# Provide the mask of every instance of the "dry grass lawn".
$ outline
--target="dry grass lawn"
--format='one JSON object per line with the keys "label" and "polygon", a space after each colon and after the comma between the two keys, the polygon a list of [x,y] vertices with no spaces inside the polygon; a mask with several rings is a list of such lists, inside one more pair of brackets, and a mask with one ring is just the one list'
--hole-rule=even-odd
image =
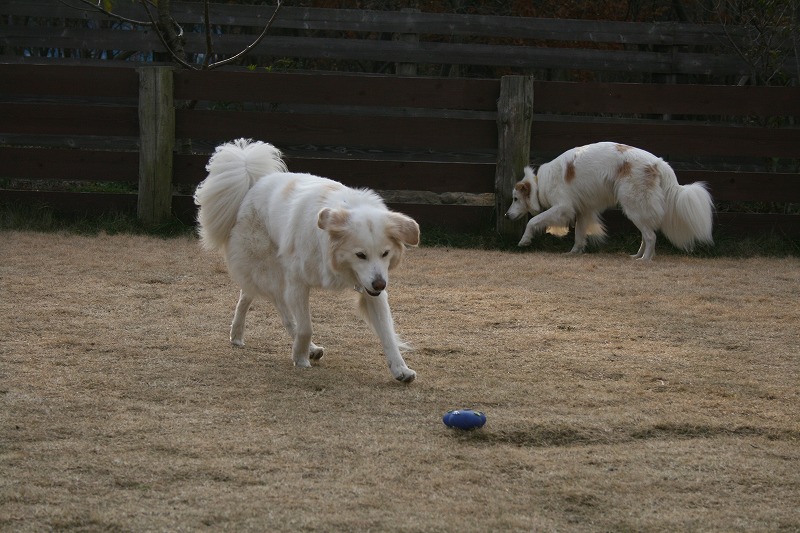
{"label": "dry grass lawn", "polygon": [[[316,340],[327,348],[321,364],[305,372],[290,366],[290,343],[272,309],[262,302],[250,313],[246,348],[233,350],[226,338],[237,294],[219,258],[203,253],[191,237],[167,240],[136,236],[83,236],[8,232],[0,234],[0,531],[726,531],[799,531],[800,523],[800,258],[708,259],[659,254],[653,264],[636,263],[619,254],[564,255],[432,248],[412,249],[392,279],[390,291],[398,332],[417,349],[406,357],[419,378],[409,386],[392,381],[376,339],[356,317],[351,294],[314,293]],[[448,429],[440,422],[444,412],[470,406],[487,413],[487,426],[471,433]]]}

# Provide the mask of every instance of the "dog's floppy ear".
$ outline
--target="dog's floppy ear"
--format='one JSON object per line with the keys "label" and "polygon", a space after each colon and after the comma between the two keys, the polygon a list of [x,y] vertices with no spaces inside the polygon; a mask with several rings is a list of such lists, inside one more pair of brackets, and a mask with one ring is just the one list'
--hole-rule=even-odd
{"label": "dog's floppy ear", "polygon": [[350,218],[350,212],[345,209],[333,209],[327,207],[319,210],[317,224],[319,228],[327,232],[329,239],[329,248],[328,255],[331,267],[334,271],[338,271],[340,267],[338,260],[338,249],[344,243],[348,230]]}
{"label": "dog's floppy ear", "polygon": [[400,213],[392,212],[388,215],[389,219],[389,223],[387,227],[387,231],[390,237],[397,240],[402,243],[409,246],[415,246],[419,245],[420,239],[420,232],[418,224],[411,218]]}
{"label": "dog's floppy ear", "polygon": [[515,185],[515,189],[524,197],[527,198],[531,195],[531,186],[529,182],[525,181],[520,181]]}
{"label": "dog's floppy ear", "polygon": [[319,228],[325,230],[333,237],[340,236],[345,230],[348,224],[350,217],[350,212],[344,209],[334,209],[326,207],[319,211],[317,224]]}

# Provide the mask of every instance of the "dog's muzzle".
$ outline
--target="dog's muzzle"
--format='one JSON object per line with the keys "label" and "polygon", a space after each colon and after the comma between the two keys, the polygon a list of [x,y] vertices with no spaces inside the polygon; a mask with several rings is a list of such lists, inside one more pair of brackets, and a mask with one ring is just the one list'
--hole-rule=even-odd
{"label": "dog's muzzle", "polygon": [[370,287],[362,286],[356,286],[355,289],[358,292],[365,292],[371,296],[376,297],[380,295],[382,291],[386,289],[387,283],[382,277],[378,277],[373,280]]}

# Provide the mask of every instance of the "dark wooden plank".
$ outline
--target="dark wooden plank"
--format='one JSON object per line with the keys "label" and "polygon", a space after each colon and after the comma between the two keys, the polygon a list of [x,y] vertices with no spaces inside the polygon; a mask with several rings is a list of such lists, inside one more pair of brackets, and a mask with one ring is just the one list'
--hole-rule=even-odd
{"label": "dark wooden plank", "polygon": [[447,205],[417,204],[391,204],[387,206],[393,210],[401,212],[415,219],[420,226],[423,233],[427,230],[434,228],[460,232],[484,232],[493,227],[494,208],[489,206]]}
{"label": "dark wooden plank", "polygon": [[[800,236],[800,215],[788,214],[718,212],[714,214],[713,235],[716,239],[722,236],[733,237],[761,237],[773,235],[796,238]],[[638,234],[639,232],[632,222],[623,215],[621,211],[615,209],[606,211],[602,216],[609,234]],[[664,235],[659,235],[659,239],[665,239]]]}
{"label": "dark wooden plank", "polygon": [[554,120],[538,121],[534,119],[532,139],[532,151],[539,152],[559,153],[572,147],[600,141],[613,141],[639,147],[665,158],[671,156],[723,156],[800,158],[800,129],[775,129],[718,125],[672,124],[664,122],[644,123],[558,121]]}
{"label": "dark wooden plank", "polygon": [[198,206],[194,204],[193,196],[189,195],[173,195],[172,202],[172,212],[174,217],[185,224],[192,225],[196,223]]}
{"label": "dark wooden plank", "polygon": [[138,164],[139,156],[137,152],[99,151],[83,150],[0,147],[0,176],[29,179],[54,179],[138,183]]}
{"label": "dark wooden plank", "polygon": [[[369,39],[345,39],[312,37],[268,36],[250,52],[249,57],[291,57],[342,59],[370,61],[505,66],[524,68],[562,68],[566,65],[573,69],[652,72],[677,72],[691,74],[742,74],[747,72],[747,65],[736,56],[699,53],[588,49],[582,48],[555,48],[507,45],[462,44],[426,41],[412,42]],[[0,44],[11,47],[28,46],[34,47],[103,50],[157,51],[163,48],[152,32],[120,31],[104,29],[62,28],[55,35],[50,28],[15,26],[0,37]],[[223,34],[214,38],[214,52],[218,54],[236,54],[252,43],[253,35]],[[185,48],[189,53],[203,53],[207,50],[205,36],[199,33],[187,33]]]}
{"label": "dark wooden plank", "polygon": [[69,96],[85,98],[96,97],[113,97],[134,98],[138,97],[138,75],[134,68],[123,69],[81,66],[9,64],[0,64],[0,95],[28,95]]}
{"label": "dark wooden plank", "polygon": [[282,113],[258,113],[230,111],[176,110],[176,135],[181,138],[196,138],[222,142],[241,137],[246,137],[268,141],[282,148],[293,145],[315,145],[368,148],[372,149],[454,151],[466,152],[492,149],[496,147],[496,123],[492,120],[440,119],[409,117],[383,117]]}
{"label": "dark wooden plank", "polygon": [[100,214],[119,212],[131,215],[136,214],[137,194],[123,193],[86,193],[55,191],[25,191],[0,189],[0,204],[23,205],[39,206],[61,214],[87,216],[96,216]]}
{"label": "dark wooden plank", "polygon": [[291,171],[306,172],[334,179],[352,187],[365,187],[381,190],[408,190],[429,191],[437,193],[454,192],[461,192],[477,194],[494,192],[494,164],[398,161],[331,159],[304,159],[290,158],[288,161]]}
{"label": "dark wooden plank", "polygon": [[534,110],[538,113],[558,112],[565,113],[619,113],[750,116],[800,116],[800,87],[777,87],[645,84],[546,82],[534,82]]}
{"label": "dark wooden plank", "polygon": [[[381,190],[410,190],[429,191],[438,193],[451,192],[461,192],[474,194],[493,193],[494,163],[443,162],[324,158],[318,157],[285,157],[290,171],[305,172],[333,179],[352,187],[365,187]],[[209,157],[205,155],[190,155],[176,154],[173,167],[175,184],[196,185],[206,177],[205,167]]]}
{"label": "dark wooden plank", "polygon": [[[402,13],[394,11],[371,11],[363,10],[283,7],[273,27],[306,30],[429,34],[450,36],[457,35],[498,37],[509,39],[524,39],[595,42],[608,42],[628,44],[695,44],[718,45],[727,30],[730,35],[743,38],[741,28],[681,23],[647,23],[480,15],[445,13]],[[222,5],[210,4],[210,18],[217,24],[262,26],[272,14],[273,6]],[[203,21],[201,5],[180,2],[175,4],[175,19],[199,24]]]}
{"label": "dark wooden plank", "polygon": [[46,104],[0,103],[0,132],[5,133],[44,135],[82,135],[105,136],[138,136],[138,108],[132,107]]}
{"label": "dark wooden plank", "polygon": [[[116,30],[106,27],[91,28],[77,27],[28,26],[20,25],[4,26],[4,31],[0,33],[0,45],[13,48],[22,47],[28,47],[40,49],[59,49],[92,51],[121,50],[145,52],[155,50],[164,50],[156,34],[151,31]],[[192,42],[200,38],[200,34],[192,37]]]}
{"label": "dark wooden plank", "polygon": [[800,174],[756,172],[735,172],[696,170],[685,170],[677,173],[680,184],[702,181],[708,184],[715,201],[776,202],[800,202]]}
{"label": "dark wooden plank", "polygon": [[796,238],[800,237],[800,215],[784,214],[733,213],[715,213],[715,227],[714,232],[717,236],[721,235],[761,237],[770,235]]}
{"label": "dark wooden plank", "polygon": [[206,177],[207,173],[205,167],[210,157],[210,154],[175,154],[173,162],[173,183],[181,185],[187,185],[196,186]]}
{"label": "dark wooden plank", "polygon": [[402,78],[394,76],[331,74],[209,71],[192,71],[183,70],[175,72],[175,93],[177,99],[267,102],[274,103],[297,103],[323,105],[347,105],[476,110],[494,111],[499,93],[499,80],[431,78]]}
{"label": "dark wooden plank", "polygon": [[[484,206],[446,205],[411,204],[388,204],[389,208],[395,211],[401,212],[415,219],[421,227],[421,232],[434,228],[460,232],[480,232],[492,227],[493,208]],[[191,196],[187,195],[175,195],[173,199],[173,212],[178,219],[186,223],[193,223],[196,219],[196,207]],[[0,189],[0,203],[4,198],[4,191]]]}
{"label": "dark wooden plank", "polygon": [[[505,66],[521,68],[563,68],[568,65],[571,69],[599,71],[653,72],[715,75],[747,73],[747,65],[737,57],[698,53],[694,54],[621,50],[566,48],[547,48],[504,45],[458,44],[439,42],[413,42],[364,39],[308,38],[278,36],[268,36],[252,50],[251,57],[287,57],[345,59],[366,61],[405,62],[425,64],[452,64]],[[251,39],[246,36],[225,34],[215,40],[215,52],[225,54],[233,54],[247,46]],[[206,48],[204,37],[188,34],[186,40],[186,50],[201,54]]]}

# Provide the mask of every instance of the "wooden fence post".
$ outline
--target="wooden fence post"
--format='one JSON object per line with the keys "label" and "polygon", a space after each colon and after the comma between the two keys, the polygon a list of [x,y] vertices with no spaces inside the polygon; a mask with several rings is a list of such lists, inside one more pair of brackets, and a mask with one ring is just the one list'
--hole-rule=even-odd
{"label": "wooden fence post", "polygon": [[173,82],[173,67],[138,67],[139,79],[139,101],[138,108],[140,135],[139,158],[139,181],[137,214],[140,221],[150,226],[166,222],[171,217],[172,193],[173,151],[175,140],[175,116]]}
{"label": "wooden fence post", "polygon": [[501,80],[500,97],[498,101],[497,123],[498,131],[498,151],[495,181],[495,196],[496,230],[503,238],[520,239],[525,224],[524,220],[515,221],[507,220],[503,216],[511,204],[514,184],[523,177],[523,168],[529,164],[532,122],[533,118],[533,76],[503,76]]}

